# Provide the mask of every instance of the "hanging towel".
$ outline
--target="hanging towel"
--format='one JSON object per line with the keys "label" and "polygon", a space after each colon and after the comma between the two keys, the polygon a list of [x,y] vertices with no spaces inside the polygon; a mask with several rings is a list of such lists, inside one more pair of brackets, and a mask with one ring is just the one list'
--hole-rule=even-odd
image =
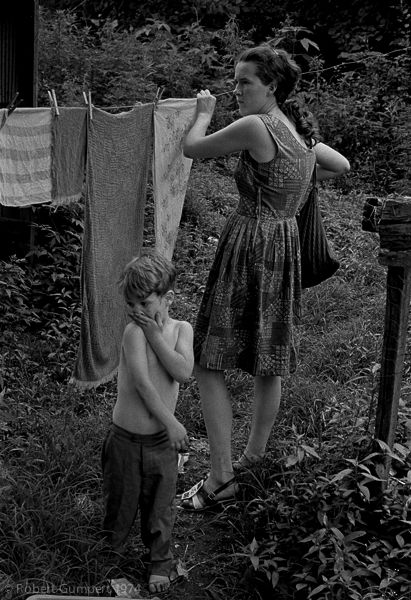
{"label": "hanging towel", "polygon": [[84,230],[81,281],[82,312],[79,350],[71,381],[81,387],[94,387],[111,379],[117,371],[122,335],[127,319],[124,301],[118,290],[117,283],[122,269],[131,258],[139,253],[142,245],[148,168],[150,162],[153,131],[153,104],[144,104],[136,107],[130,112],[113,115],[93,107],[93,119],[88,118],[87,167]]}
{"label": "hanging towel", "polygon": [[153,192],[155,211],[155,217],[154,221],[156,250],[171,261],[177,236],[192,160],[184,157],[182,149],[184,139],[194,120],[196,109],[196,98],[188,99],[171,99],[160,100],[154,112],[154,142],[153,165]]}
{"label": "hanging towel", "polygon": [[0,130],[0,203],[6,206],[15,207],[22,207],[51,201],[51,108],[17,108],[8,117],[5,109],[0,110],[0,122],[2,126]]}
{"label": "hanging towel", "polygon": [[87,121],[87,109],[75,107],[59,107],[59,115],[54,114],[52,121],[52,135],[51,168],[52,188],[51,195],[53,205],[61,205],[80,200],[82,194],[85,175],[85,168]]}

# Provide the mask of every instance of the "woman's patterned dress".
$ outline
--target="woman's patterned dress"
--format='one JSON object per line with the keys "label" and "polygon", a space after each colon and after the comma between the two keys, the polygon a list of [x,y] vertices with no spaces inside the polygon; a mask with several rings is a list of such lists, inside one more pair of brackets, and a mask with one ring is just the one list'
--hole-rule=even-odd
{"label": "woman's patterned dress", "polygon": [[246,150],[241,153],[235,173],[235,178],[240,197],[238,206],[228,218],[221,235],[196,322],[194,346],[196,360],[202,367],[214,370],[239,368],[253,375],[286,375],[296,369],[296,354],[293,336],[293,322],[301,314],[301,277],[299,236],[295,215],[306,197],[315,164],[315,152],[301,144],[283,121],[270,115],[259,115],[273,138],[277,151],[274,159],[266,163],[257,163]]}

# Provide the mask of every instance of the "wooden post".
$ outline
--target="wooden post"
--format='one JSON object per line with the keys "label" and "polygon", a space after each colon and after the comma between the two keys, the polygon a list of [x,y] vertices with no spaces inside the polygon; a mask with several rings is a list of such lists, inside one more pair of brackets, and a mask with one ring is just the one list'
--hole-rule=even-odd
{"label": "wooden post", "polygon": [[[392,449],[394,443],[402,378],[403,365],[406,343],[408,318],[411,295],[411,196],[391,196],[381,203],[374,198],[369,200],[364,209],[363,230],[379,232],[381,249],[379,255],[379,262],[387,267],[387,289],[385,319],[379,390],[375,427],[375,440],[382,440]],[[372,490],[375,495],[381,495],[387,486],[391,462],[390,456],[386,454],[376,462],[376,472],[382,481]]]}

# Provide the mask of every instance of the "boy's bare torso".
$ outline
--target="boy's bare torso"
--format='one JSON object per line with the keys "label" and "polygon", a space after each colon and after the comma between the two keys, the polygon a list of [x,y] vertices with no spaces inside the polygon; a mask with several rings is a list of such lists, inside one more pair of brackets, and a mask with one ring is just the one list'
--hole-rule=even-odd
{"label": "boy's bare torso", "polygon": [[[118,387],[117,400],[113,412],[113,423],[133,433],[144,434],[152,434],[164,429],[164,425],[152,415],[137,391],[128,370],[126,355],[122,344],[118,374]],[[149,377],[165,405],[169,408],[170,412],[174,413],[176,405],[179,387],[178,382],[173,379],[164,368],[145,339]],[[177,342],[179,330],[179,321],[169,318],[164,328],[163,333],[164,338],[171,348],[175,348]],[[138,327],[133,322],[126,327]]]}

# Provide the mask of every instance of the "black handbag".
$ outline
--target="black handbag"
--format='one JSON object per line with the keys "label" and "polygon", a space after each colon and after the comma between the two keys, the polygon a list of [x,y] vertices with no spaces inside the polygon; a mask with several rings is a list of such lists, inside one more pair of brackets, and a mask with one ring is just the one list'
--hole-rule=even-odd
{"label": "black handbag", "polygon": [[296,216],[299,232],[301,256],[301,270],[302,288],[308,288],[319,284],[332,276],[339,269],[340,263],[332,255],[327,239],[318,201],[318,188],[316,182],[315,167],[314,170],[311,189],[309,193],[307,199],[299,211]]}

